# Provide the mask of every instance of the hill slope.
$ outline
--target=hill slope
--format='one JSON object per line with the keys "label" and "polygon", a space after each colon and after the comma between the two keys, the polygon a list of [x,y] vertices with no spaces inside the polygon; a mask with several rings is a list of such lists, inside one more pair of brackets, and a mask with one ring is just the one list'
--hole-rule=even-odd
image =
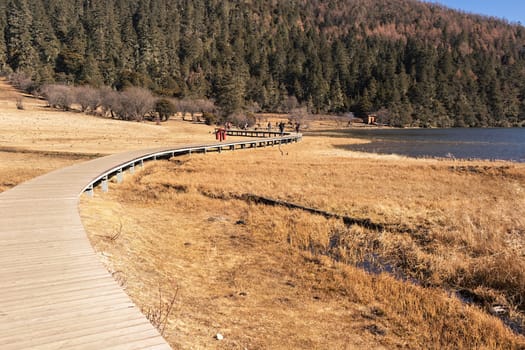
{"label": "hill slope", "polygon": [[143,0],[119,1],[10,0],[0,6],[0,65],[6,70],[27,72],[38,83],[57,80],[78,83],[103,84],[121,88],[131,85],[147,86],[162,94],[177,96],[205,96],[213,98],[226,113],[248,106],[274,112],[292,107],[297,103],[307,104],[313,112],[367,112],[381,110],[380,118],[394,125],[449,126],[504,126],[521,124],[525,117],[523,98],[525,91],[525,28],[491,18],[456,12],[438,5],[411,0],[294,1]]}

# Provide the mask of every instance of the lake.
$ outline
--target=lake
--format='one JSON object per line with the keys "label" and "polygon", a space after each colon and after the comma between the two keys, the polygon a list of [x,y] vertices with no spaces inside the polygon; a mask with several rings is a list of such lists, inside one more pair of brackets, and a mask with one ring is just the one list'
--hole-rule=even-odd
{"label": "lake", "polygon": [[354,129],[331,131],[332,136],[359,138],[371,140],[371,143],[358,145],[345,145],[344,148],[355,151],[384,154],[396,154],[414,157],[432,157],[473,159],[506,160],[518,162],[525,162],[525,128],[462,128],[440,129],[365,129]]}

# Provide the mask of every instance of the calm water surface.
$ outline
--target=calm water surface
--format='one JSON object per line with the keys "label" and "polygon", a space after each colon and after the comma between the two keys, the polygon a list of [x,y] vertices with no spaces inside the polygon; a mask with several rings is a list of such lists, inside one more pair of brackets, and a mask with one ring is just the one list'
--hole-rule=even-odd
{"label": "calm water surface", "polygon": [[357,151],[385,154],[397,154],[415,157],[444,157],[509,160],[519,162],[525,162],[525,128],[497,128],[491,129],[485,128],[481,129],[471,128],[467,129],[455,128],[453,129],[351,129],[343,131],[337,131],[338,136],[369,139],[372,143],[359,145],[344,145],[345,149]]}

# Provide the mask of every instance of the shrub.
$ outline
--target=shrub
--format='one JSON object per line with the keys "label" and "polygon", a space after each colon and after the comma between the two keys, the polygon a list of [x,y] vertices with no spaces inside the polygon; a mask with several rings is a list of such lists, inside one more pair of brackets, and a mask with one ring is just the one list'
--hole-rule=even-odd
{"label": "shrub", "polygon": [[14,86],[19,89],[26,92],[30,93],[34,92],[36,88],[36,84],[28,74],[21,72],[14,72],[16,73],[11,73],[8,77],[9,82]]}
{"label": "shrub", "polygon": [[192,117],[192,121],[200,121],[199,116],[195,113],[202,113],[209,112],[213,113],[216,109],[215,105],[213,101],[208,99],[183,99],[177,101],[177,110],[183,113],[183,118],[185,113],[189,113]]}
{"label": "shrub", "polygon": [[145,115],[153,110],[154,104],[154,98],[149,90],[142,88],[137,87],[133,87],[126,90],[120,94],[121,102],[119,114],[121,119],[128,120],[143,121]]}
{"label": "shrub", "polygon": [[305,107],[297,107],[299,108],[295,108],[290,111],[290,117],[288,118],[290,123],[297,123],[297,122],[301,123],[306,119],[308,118],[309,114],[308,109]]}
{"label": "shrub", "polygon": [[122,104],[120,96],[121,94],[107,87],[100,90],[101,100],[101,105],[103,116],[107,116],[109,113],[112,118],[118,119],[116,118],[121,119],[118,114],[122,109]]}
{"label": "shrub", "polygon": [[123,92],[118,92],[106,87],[100,90],[99,91],[100,100],[99,105],[101,108],[104,115],[108,115],[108,112],[112,118],[131,121],[131,120],[140,121],[144,119],[145,115],[153,111],[155,100],[150,91],[146,89],[134,87],[128,89]]}
{"label": "shrub", "polygon": [[82,112],[89,112],[94,113],[100,106],[102,102],[101,90],[88,86],[81,86],[74,89],[75,95],[75,102],[79,104]]}
{"label": "shrub", "polygon": [[41,90],[43,95],[46,99],[50,107],[55,108],[66,110],[70,110],[71,106],[74,102],[76,98],[75,93],[72,87],[64,85],[52,84],[43,86]]}
{"label": "shrub", "polygon": [[255,125],[256,123],[256,116],[250,113],[245,114],[243,113],[235,113],[233,114],[232,114],[227,117],[227,121],[231,122],[234,125],[240,128],[251,127]]}
{"label": "shrub", "polygon": [[173,115],[176,111],[175,105],[169,100],[167,99],[161,98],[163,99],[158,99],[155,103],[154,109],[158,116],[161,122],[162,121],[168,121],[171,115]]}
{"label": "shrub", "polygon": [[203,114],[203,118],[206,125],[215,125],[219,122],[219,118],[216,114],[209,112],[204,112]]}

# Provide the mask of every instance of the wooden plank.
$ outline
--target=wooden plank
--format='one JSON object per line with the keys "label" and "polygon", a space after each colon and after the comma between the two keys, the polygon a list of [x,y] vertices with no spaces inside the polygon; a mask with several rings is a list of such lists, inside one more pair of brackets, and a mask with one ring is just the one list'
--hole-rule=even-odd
{"label": "wooden plank", "polygon": [[[53,328],[59,329],[67,325],[67,330],[62,332],[63,337],[73,338],[77,334],[83,335],[88,334],[93,334],[100,322],[100,315],[91,315],[90,317],[86,317],[82,324],[75,323],[72,325],[68,325],[61,320],[53,324]],[[19,332],[13,332],[9,335],[3,338],[3,345],[13,344],[12,343],[24,341],[27,336],[22,328]],[[49,335],[49,329],[48,325],[35,325],[30,336],[40,339]],[[116,310],[116,313],[112,315],[111,314],[104,316],[108,322],[117,322],[121,320],[120,310]],[[137,316],[137,318],[131,317],[127,318],[125,322],[135,322],[142,319]]]}
{"label": "wooden plank", "polygon": [[[0,194],[0,281],[0,342],[2,349],[42,349],[73,348],[101,349],[111,345],[117,348],[147,348],[152,345],[170,348],[157,331],[131,302],[125,293],[102,266],[87,239],[78,214],[78,198],[83,188],[101,169],[93,166],[93,161],[88,170],[84,165],[62,169],[33,180]],[[108,168],[107,160],[102,160],[101,168]],[[120,157],[112,156],[111,165]],[[89,172],[94,169],[95,174]]]}

